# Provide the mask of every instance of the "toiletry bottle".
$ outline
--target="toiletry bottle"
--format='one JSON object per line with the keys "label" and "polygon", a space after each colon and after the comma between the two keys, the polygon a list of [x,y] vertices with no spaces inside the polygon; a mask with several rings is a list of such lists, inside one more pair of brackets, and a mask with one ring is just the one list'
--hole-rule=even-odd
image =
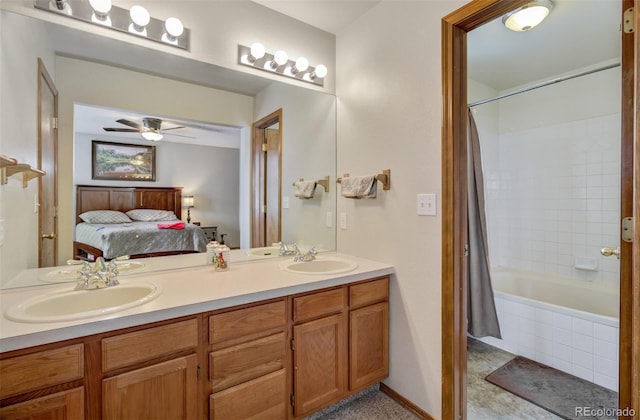
{"label": "toiletry bottle", "polygon": [[206,246],[206,264],[214,264],[215,253],[216,249],[219,245],[217,241],[210,241]]}
{"label": "toiletry bottle", "polygon": [[229,269],[229,259],[230,249],[225,245],[221,245],[219,243],[215,250],[214,267],[215,271],[225,271]]}

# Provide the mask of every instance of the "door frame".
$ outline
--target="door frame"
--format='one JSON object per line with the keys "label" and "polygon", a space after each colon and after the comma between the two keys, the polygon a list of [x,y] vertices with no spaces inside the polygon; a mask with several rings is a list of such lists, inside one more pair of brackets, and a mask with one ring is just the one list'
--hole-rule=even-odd
{"label": "door frame", "polygon": [[[442,39],[443,124],[442,135],[442,351],[442,419],[466,419],[466,318],[466,269],[465,246],[467,242],[466,199],[467,75],[467,33],[483,24],[527,3],[530,0],[475,0],[443,18],[441,27]],[[635,410],[634,420],[640,417],[640,200],[637,195],[640,184],[640,125],[633,122],[640,120],[638,70],[640,66],[640,57],[634,53],[640,44],[638,38],[640,19],[640,0],[621,0],[622,11],[635,6],[635,33],[623,36],[622,75],[623,94],[622,105],[622,144],[623,156],[622,177],[633,182],[623,183],[623,191],[636,195],[634,200],[622,205],[621,216],[634,216],[634,244],[621,244],[622,259],[620,288],[621,304],[620,323],[619,408],[629,407]]]}
{"label": "door frame", "polygon": [[[42,169],[43,147],[42,106],[43,91],[47,88],[54,96],[53,110],[54,117],[57,125],[58,111],[58,91],[41,58],[38,58],[37,108],[38,146],[38,167]],[[51,121],[51,134],[53,137],[53,173],[48,173],[44,176],[53,176],[53,192],[54,202],[45,204],[54,206],[53,245],[53,253],[54,265],[58,265],[58,251],[59,247],[58,238],[58,181],[57,177],[58,147],[58,131],[57,126]],[[43,219],[44,212],[42,211],[43,201],[43,177],[38,177],[38,232],[37,236],[38,244],[38,267],[42,266],[43,251],[42,247],[43,243],[42,235]]]}
{"label": "door frame", "polygon": [[278,199],[277,208],[278,238],[281,238],[281,210],[282,184],[281,180],[282,176],[282,142],[283,110],[280,108],[252,124],[251,155],[251,219],[250,242],[250,247],[259,247],[272,245],[265,243],[265,219],[262,205],[263,205],[267,193],[265,184],[266,180],[264,174],[267,168],[265,157],[265,153],[262,147],[265,131],[269,127],[275,124],[279,124],[278,169],[278,174],[272,174],[277,175],[278,181]]}

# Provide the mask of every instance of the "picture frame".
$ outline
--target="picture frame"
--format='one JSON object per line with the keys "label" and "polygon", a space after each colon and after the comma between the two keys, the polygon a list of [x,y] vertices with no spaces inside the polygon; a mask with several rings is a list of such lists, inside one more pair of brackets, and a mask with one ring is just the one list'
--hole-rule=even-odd
{"label": "picture frame", "polygon": [[120,143],[92,140],[92,179],[97,180],[147,181],[156,181],[156,171],[155,146]]}

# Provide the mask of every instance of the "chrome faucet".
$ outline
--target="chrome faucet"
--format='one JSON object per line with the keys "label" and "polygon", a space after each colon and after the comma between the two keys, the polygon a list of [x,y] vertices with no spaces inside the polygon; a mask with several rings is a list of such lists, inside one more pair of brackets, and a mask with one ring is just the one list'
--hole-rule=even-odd
{"label": "chrome faucet", "polygon": [[288,245],[282,242],[280,242],[279,256],[298,255],[300,252],[296,244],[297,243],[293,243],[289,245]]}
{"label": "chrome faucet", "polygon": [[307,253],[303,254],[298,250],[299,251],[295,254],[294,261],[295,262],[309,262],[315,260],[317,253],[318,253],[314,246],[312,248],[307,251]]}
{"label": "chrome faucet", "polygon": [[103,257],[99,257],[93,264],[93,267],[89,262],[83,261],[83,267],[80,271],[78,281],[74,290],[90,290],[116,286],[120,283],[117,279],[118,272],[116,263],[114,261],[106,262]]}

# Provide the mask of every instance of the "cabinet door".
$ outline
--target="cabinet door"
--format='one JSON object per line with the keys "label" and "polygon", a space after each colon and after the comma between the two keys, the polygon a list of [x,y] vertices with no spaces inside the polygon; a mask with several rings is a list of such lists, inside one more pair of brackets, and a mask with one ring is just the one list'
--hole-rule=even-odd
{"label": "cabinet door", "polygon": [[4,407],[0,409],[0,418],[7,420],[48,420],[52,419],[69,420],[80,420],[84,418],[84,388],[80,387],[37,398],[20,403]]}
{"label": "cabinet door", "polygon": [[378,382],[388,376],[389,367],[388,356],[388,333],[388,311],[389,305],[387,301],[377,304],[350,311],[350,391],[356,391]]}
{"label": "cabinet door", "polygon": [[318,410],[338,401],[346,395],[347,373],[347,343],[345,317],[342,313],[294,326],[294,373],[295,416],[299,417]]}
{"label": "cabinet door", "polygon": [[125,373],[103,380],[103,414],[105,419],[123,420],[156,419],[169,419],[173,420],[197,418],[198,409],[197,356],[194,354]]}
{"label": "cabinet door", "polygon": [[266,420],[287,419],[287,388],[286,369],[282,369],[261,377],[221,391],[210,396],[210,420],[243,420],[250,419],[255,420],[262,419]]}

